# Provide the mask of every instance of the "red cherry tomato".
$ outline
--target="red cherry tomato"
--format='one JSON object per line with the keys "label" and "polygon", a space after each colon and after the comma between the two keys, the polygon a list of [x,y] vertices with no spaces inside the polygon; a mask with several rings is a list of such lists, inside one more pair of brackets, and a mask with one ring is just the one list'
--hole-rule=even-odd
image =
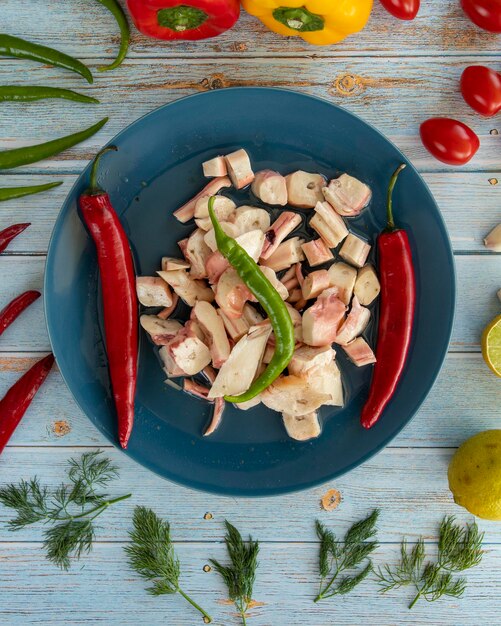
{"label": "red cherry tomato", "polygon": [[464,71],[461,78],[460,86],[463,97],[470,107],[482,115],[490,117],[498,113],[501,109],[501,74],[485,66],[469,66]]}
{"label": "red cherry tomato", "polygon": [[465,12],[471,20],[474,23],[481,28],[490,32],[501,33],[501,0],[461,0],[461,4]]}
{"label": "red cherry tomato", "polygon": [[413,20],[416,16],[420,7],[420,0],[380,0],[381,3],[386,10],[394,16],[402,20]]}
{"label": "red cherry tomato", "polygon": [[465,124],[456,120],[448,118],[430,118],[421,124],[420,133],[423,144],[428,151],[436,158],[441,161],[450,165],[462,165],[468,162],[475,155],[480,145],[479,137]]}

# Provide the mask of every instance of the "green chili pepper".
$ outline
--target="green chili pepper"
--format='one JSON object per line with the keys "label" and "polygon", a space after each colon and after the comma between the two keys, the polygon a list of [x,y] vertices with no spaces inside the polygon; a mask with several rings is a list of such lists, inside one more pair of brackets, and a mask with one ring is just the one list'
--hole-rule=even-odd
{"label": "green chili pepper", "polygon": [[69,135],[41,144],[8,150],[0,151],[0,170],[13,168],[39,161],[57,154],[85,140],[93,135],[104,126],[108,120],[107,116],[94,125],[82,131]]}
{"label": "green chili pepper", "polygon": [[5,86],[0,85],[0,102],[4,101],[25,102],[30,102],[44,99],[57,98],[85,103],[99,103],[99,100],[92,97],[81,94],[71,90],[52,87],[38,86]]}
{"label": "green chili pepper", "polygon": [[58,181],[40,185],[6,188],[0,188],[0,202],[23,197],[26,196],[39,193],[53,188],[58,186],[62,184],[62,181]]}
{"label": "green chili pepper", "polygon": [[102,66],[97,69],[101,72],[112,70],[118,67],[124,60],[128,51],[130,36],[130,31],[127,19],[123,10],[116,0],[96,0],[99,2],[109,10],[115,18],[120,30],[121,36],[121,41],[118,54],[114,62],[107,66]]}
{"label": "green chili pepper", "polygon": [[77,73],[86,79],[89,83],[93,83],[93,78],[90,69],[80,61],[57,50],[48,47],[33,43],[23,39],[6,34],[0,34],[0,56],[6,56],[27,59],[67,69]]}
{"label": "green chili pepper", "polygon": [[208,202],[209,213],[215,233],[218,249],[231,264],[245,284],[257,299],[266,312],[271,322],[275,337],[275,351],[272,359],[261,376],[258,377],[246,392],[238,396],[225,396],[225,400],[236,403],[245,402],[255,397],[273,383],[288,365],[293,355],[295,347],[294,329],[290,314],[283,300],[256,263],[236,241],[224,233],[217,219],[213,207],[215,198],[213,195]]}

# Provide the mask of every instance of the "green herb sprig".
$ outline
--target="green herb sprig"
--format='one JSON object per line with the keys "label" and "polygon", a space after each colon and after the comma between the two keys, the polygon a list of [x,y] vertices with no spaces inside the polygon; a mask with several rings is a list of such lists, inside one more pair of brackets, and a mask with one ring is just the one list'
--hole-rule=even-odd
{"label": "green herb sprig", "polygon": [[462,577],[454,579],[453,574],[460,572],[475,566],[481,562],[483,553],[481,548],[484,534],[480,533],[475,522],[464,527],[455,524],[455,517],[449,516],[443,519],[440,527],[437,562],[424,564],[425,558],[425,549],[424,542],[421,537],[409,552],[406,540],[401,541],[401,559],[399,564],[393,567],[386,565],[375,572],[382,593],[405,586],[413,585],[417,592],[408,609],[412,608],[421,597],[430,603],[444,596],[448,596],[458,598],[462,596],[466,587],[466,580]]}
{"label": "green herb sprig", "polygon": [[[368,557],[378,546],[377,541],[367,541],[374,537],[377,531],[376,526],[380,511],[376,508],[369,516],[355,523],[347,532],[342,543],[338,542],[333,532],[327,529],[317,520],[316,525],[317,534],[320,540],[319,571],[321,579],[319,593],[313,602],[318,602],[323,599],[330,598],[336,595],[343,595],[350,592],[368,576],[372,569],[372,562]],[[340,574],[351,569],[351,573],[339,579]],[[358,566],[368,558],[367,564],[362,569]]]}
{"label": "green herb sprig", "polygon": [[214,559],[210,559],[210,562],[223,579],[228,589],[230,599],[233,601],[242,619],[242,624],[246,626],[246,613],[252,600],[252,596],[258,563],[259,543],[250,537],[246,543],[240,533],[227,519],[225,523],[227,531],[225,541],[230,560],[232,565],[224,566]]}
{"label": "green herb sprig", "polygon": [[170,524],[160,518],[150,509],[138,505],[134,510],[133,521],[133,530],[129,533],[132,543],[124,548],[128,556],[130,566],[143,578],[152,582],[152,586],[147,588],[148,592],[153,595],[173,594],[178,593],[182,596],[196,609],[203,615],[206,623],[210,623],[212,619],[207,612],[203,609],[189,596],[182,590],[179,584],[180,570],[180,564],[175,552],[170,533]]}
{"label": "green herb sprig", "polygon": [[95,535],[95,527],[94,520],[112,504],[129,498],[131,494],[109,499],[108,494],[97,491],[118,476],[118,468],[107,458],[102,456],[101,450],[84,453],[79,460],[70,459],[68,463],[68,484],[63,483],[54,490],[41,486],[37,476],[27,481],[23,480],[18,484],[9,484],[0,489],[0,502],[5,506],[16,510],[17,516],[8,522],[9,530],[17,531],[29,525],[40,522],[52,525],[44,533],[44,546],[48,560],[64,570],[69,568],[72,556],[78,560],[83,554],[91,551]]}

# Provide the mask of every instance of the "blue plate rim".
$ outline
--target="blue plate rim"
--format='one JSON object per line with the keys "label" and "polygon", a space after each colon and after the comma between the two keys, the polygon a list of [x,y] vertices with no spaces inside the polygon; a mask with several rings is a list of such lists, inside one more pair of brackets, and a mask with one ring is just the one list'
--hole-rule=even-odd
{"label": "blue plate rim", "polygon": [[[63,371],[59,369],[60,374],[74,401],[85,416],[113,446],[135,462],[162,478],[182,487],[225,497],[246,497],[259,498],[272,497],[304,491],[320,486],[357,468],[383,451],[414,418],[432,390],[443,366],[448,353],[456,316],[457,286],[457,276],[454,253],[446,224],[441,211],[428,185],[414,165],[389,138],[372,124],[366,121],[360,116],[339,105],[319,96],[308,94],[285,88],[275,87],[249,87],[224,88],[225,92],[247,91],[288,93],[298,97],[320,101],[354,118],[377,134],[393,148],[402,160],[417,176],[437,210],[438,222],[446,243],[452,276],[451,295],[451,309],[448,313],[450,323],[448,332],[444,339],[438,364],[434,371],[430,376],[431,383],[429,389],[424,393],[411,414],[399,424],[392,433],[369,452],[342,469],[332,473],[327,478],[323,477],[305,484],[294,486],[268,488],[262,492],[245,488],[232,488],[216,487],[165,475],[156,470],[152,463],[137,460],[129,451],[121,448],[117,441],[108,437],[104,429],[88,415],[74,395]],[[57,359],[57,353],[54,344],[49,321],[48,276],[47,270],[55,240],[57,227],[67,199],[80,185],[82,179],[91,168],[92,158],[81,172],[68,192],[55,221],[49,241],[44,269],[43,293],[45,324],[52,351]],[[133,126],[169,107],[196,98],[206,98],[221,90],[211,90],[181,97],[158,107],[146,113],[126,126],[102,147],[113,145]]]}

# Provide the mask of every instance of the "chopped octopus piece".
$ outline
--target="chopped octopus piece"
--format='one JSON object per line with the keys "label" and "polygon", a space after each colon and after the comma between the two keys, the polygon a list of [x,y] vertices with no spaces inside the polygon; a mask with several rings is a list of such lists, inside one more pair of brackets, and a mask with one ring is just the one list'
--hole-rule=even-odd
{"label": "chopped octopus piece", "polygon": [[264,321],[263,317],[253,306],[248,303],[246,303],[243,310],[243,317],[250,326],[248,327],[258,325]]}
{"label": "chopped octopus piece", "polygon": [[[231,318],[226,315],[220,308],[216,311],[221,318],[225,327],[226,331],[228,335],[233,341],[237,341],[249,331],[250,325],[246,319],[244,314],[241,318]],[[244,311],[245,313],[245,306]]]}
{"label": "chopped octopus piece", "polygon": [[274,270],[263,265],[260,269],[276,290],[279,294],[282,300],[286,300],[289,295],[287,288],[279,281],[276,274]]}
{"label": "chopped octopus piece", "polygon": [[283,206],[287,204],[288,198],[286,179],[278,172],[271,170],[263,170],[256,173],[255,178],[252,184],[252,192],[263,202],[270,205],[278,205]]}
{"label": "chopped octopus piece", "polygon": [[290,174],[286,178],[288,197],[288,204],[300,208],[307,209],[314,208],[317,202],[321,202],[324,198],[322,193],[322,189],[326,183],[325,178],[319,174],[305,172],[300,170]]}
{"label": "chopped octopus piece", "polygon": [[313,368],[327,366],[334,361],[336,354],[335,350],[330,345],[319,347],[313,347],[305,345],[296,349],[288,367],[289,373],[295,375],[300,376],[304,375]]}
{"label": "chopped octopus piece", "polygon": [[186,258],[185,255],[186,250],[188,241],[188,238],[185,238],[177,242],[178,246],[180,249],[184,257]]}
{"label": "chopped octopus piece", "polygon": [[367,242],[352,233],[350,233],[344,242],[339,252],[339,255],[357,268],[361,268],[365,263],[372,247]]}
{"label": "chopped octopus piece", "polygon": [[288,302],[293,304],[297,302],[302,299],[302,292],[300,288],[295,288],[289,293],[289,297],[287,299]]}
{"label": "chopped octopus piece", "polygon": [[497,252],[501,252],[501,222],[488,234],[484,240],[484,244],[486,248],[492,251]]}
{"label": "chopped octopus piece", "polygon": [[297,416],[291,415],[286,413],[282,413],[283,421],[286,430],[289,437],[298,441],[307,441],[318,437],[321,433],[321,427],[318,419],[318,415],[316,411],[313,411],[305,415]]}
{"label": "chopped octopus piece", "polygon": [[216,310],[209,302],[198,301],[192,311],[192,314],[195,318],[209,341],[211,356],[214,367],[219,369],[228,358],[230,353],[230,346],[223,322]]}
{"label": "chopped octopus piece", "polygon": [[303,251],[310,266],[313,267],[327,262],[333,259],[333,254],[322,239],[316,239],[305,243],[301,246]]}
{"label": "chopped octopus piece", "polygon": [[243,148],[225,156],[225,158],[228,174],[233,184],[237,189],[241,189],[253,182],[255,176],[251,166],[249,155]]}
{"label": "chopped octopus piece", "polygon": [[204,239],[205,233],[202,229],[197,228],[188,239],[185,254],[186,258],[191,265],[190,274],[193,279],[201,279],[207,277],[206,264],[207,260],[212,253],[211,249],[207,245]]}
{"label": "chopped octopus piece", "polygon": [[162,362],[164,371],[168,378],[178,377],[182,376],[186,376],[186,372],[179,367],[176,362],[173,358],[169,351],[166,345],[160,348],[159,352],[159,356]]}
{"label": "chopped octopus piece", "polygon": [[178,321],[162,319],[155,315],[147,315],[145,314],[140,316],[140,323],[142,327],[150,336],[153,341],[156,345],[166,345],[182,329],[182,325]]}
{"label": "chopped octopus piece", "polygon": [[336,343],[340,345],[345,345],[349,343],[361,334],[366,328],[369,322],[371,314],[368,308],[361,306],[356,295],[353,297],[351,309],[345,321],[341,327],[336,338]]}
{"label": "chopped octopus piece", "polygon": [[254,296],[240,278],[234,268],[230,267],[221,275],[217,283],[215,297],[216,301],[224,313],[231,318],[239,318],[242,316],[245,303],[249,300],[253,300]]}
{"label": "chopped octopus piece", "polygon": [[261,403],[261,396],[260,394],[247,401],[243,402],[235,403],[234,406],[239,409],[245,411],[258,405]]}
{"label": "chopped octopus piece", "polygon": [[196,333],[193,326],[187,323],[185,327],[177,333],[177,335],[165,346],[176,365],[188,375],[194,375],[198,373],[211,362],[211,355],[209,349]]}
{"label": "chopped octopus piece", "polygon": [[207,276],[209,281],[209,283],[213,285],[217,283],[220,277],[230,266],[229,261],[217,250],[211,253],[207,259],[205,264]]}
{"label": "chopped octopus piece", "polygon": [[340,215],[351,217],[358,215],[369,203],[372,195],[371,189],[368,186],[357,179],[345,173],[338,178],[331,180],[328,186],[323,189],[324,197]]}
{"label": "chopped octopus piece", "polygon": [[286,302],[285,305],[287,308],[291,317],[292,322],[294,327],[294,334],[296,342],[300,342],[303,340],[302,329],[302,317],[298,310],[295,309],[290,303]]}
{"label": "chopped octopus piece", "polygon": [[[199,228],[205,231],[212,229],[212,223],[209,215],[208,208],[209,196],[202,196],[196,203],[194,212],[195,222]],[[214,210],[219,222],[228,221],[234,212],[236,207],[235,203],[230,199],[224,196],[216,196],[214,200]]]}
{"label": "chopped octopus piece", "polygon": [[168,307],[172,305],[172,293],[165,281],[160,278],[154,277],[137,276],[136,279],[136,290],[138,299],[141,304],[148,307],[157,306]]}
{"label": "chopped octopus piece", "polygon": [[289,292],[299,287],[299,283],[296,277],[294,277],[286,281],[282,280],[280,281]]}
{"label": "chopped octopus piece", "polygon": [[311,307],[304,312],[302,321],[303,335],[303,341],[310,346],[322,346],[332,344],[336,338],[338,331],[340,325],[344,319],[346,307],[342,301],[338,298],[336,289],[329,288],[322,293]]}
{"label": "chopped octopus piece", "polygon": [[337,247],[341,241],[342,241],[348,236],[349,232],[342,218],[337,214],[329,203],[325,202],[318,202],[315,207],[315,214],[310,221],[310,225],[321,237],[327,244],[331,248]]}
{"label": "chopped octopus piece", "polygon": [[209,398],[222,397],[226,395],[239,395],[248,390],[252,383],[262,359],[271,330],[271,324],[251,327],[247,335],[243,336],[233,348],[227,361],[221,368],[209,393]]}
{"label": "chopped octopus piece", "polygon": [[227,171],[226,162],[224,156],[217,156],[202,163],[203,172],[204,176],[208,178],[218,177],[222,177],[227,175]]}
{"label": "chopped octopus piece", "polygon": [[291,279],[296,277],[296,266],[294,266],[290,268],[284,273],[280,281],[284,283]]}
{"label": "chopped octopus piece", "polygon": [[298,237],[294,237],[281,243],[270,257],[261,263],[277,272],[288,268],[294,264],[304,260],[304,254],[301,247],[305,240]]}
{"label": "chopped octopus piece", "polygon": [[265,241],[261,255],[261,259],[264,260],[269,259],[286,237],[290,234],[300,225],[302,220],[300,214],[289,211],[283,211],[277,219],[265,233]]}
{"label": "chopped octopus piece", "polygon": [[338,297],[344,304],[348,305],[351,300],[357,276],[357,270],[348,264],[341,262],[336,262],[328,270],[331,286],[337,288]]}
{"label": "chopped octopus piece", "polygon": [[361,268],[358,273],[354,288],[354,292],[362,306],[369,306],[379,295],[381,288],[377,275],[373,266],[369,264]]}
{"label": "chopped octopus piece", "polygon": [[365,340],[361,337],[359,337],[342,347],[352,362],[358,367],[365,366],[376,362],[376,358],[372,350]]}
{"label": "chopped octopus piece", "polygon": [[185,223],[194,217],[196,203],[201,197],[205,196],[209,197],[218,193],[223,188],[231,186],[231,180],[226,176],[218,178],[211,181],[196,195],[172,214],[182,223]]}
{"label": "chopped octopus piece", "polygon": [[270,226],[270,214],[265,209],[244,205],[237,208],[230,219],[237,229],[237,234],[242,234],[254,230],[259,229],[266,233]]}
{"label": "chopped octopus piece", "polygon": [[285,413],[294,416],[305,415],[317,409],[329,400],[329,395],[323,393],[319,393],[314,390],[305,378],[292,375],[281,376],[271,385],[261,393],[261,400],[267,407],[278,412]]}
{"label": "chopped octopus piece", "polygon": [[173,313],[176,308],[179,301],[179,296],[175,293],[173,293],[172,298],[172,304],[168,307],[166,307],[160,311],[157,315],[160,319],[168,319],[172,313]]}
{"label": "chopped octopus piece", "polygon": [[189,378],[183,378],[183,390],[192,395],[202,400],[206,400],[209,392],[209,388],[196,382]]}
{"label": "chopped octopus piece", "polygon": [[242,234],[235,238],[237,242],[249,255],[253,260],[257,262],[260,256],[265,239],[265,235],[261,229],[256,229]]}
{"label": "chopped octopus piece", "polygon": [[[229,236],[233,238],[237,237],[239,233],[238,229],[234,223],[230,222],[220,222],[221,227],[224,232]],[[205,233],[204,240],[207,245],[213,252],[217,250],[217,245],[215,236],[215,232],[213,228],[212,228]]]}
{"label": "chopped octopus piece", "polygon": [[308,301],[303,298],[302,298],[295,303],[294,302],[294,307],[297,311],[301,311],[305,308],[308,303]]}
{"label": "chopped octopus piece", "polygon": [[162,271],[172,271],[179,270],[190,269],[190,264],[184,260],[173,257],[162,257],[161,263],[161,267]]}
{"label": "chopped octopus piece", "polygon": [[[223,413],[225,408],[225,402],[223,398],[216,398],[214,401],[214,405],[213,412],[210,423],[202,435],[208,436],[215,432],[219,426],[222,420]],[[216,377],[216,373],[211,366],[208,366],[202,370],[203,375],[207,378],[211,385],[214,383]]]}
{"label": "chopped octopus piece", "polygon": [[327,270],[321,269],[310,273],[304,280],[301,286],[302,293],[304,300],[312,299],[318,297],[323,291],[331,286],[330,276]]}
{"label": "chopped octopus piece", "polygon": [[177,270],[167,272],[161,271],[157,272],[164,281],[169,284],[178,296],[192,308],[198,300],[210,302],[214,301],[214,292],[201,281],[195,280],[184,270]]}
{"label": "chopped octopus piece", "polygon": [[317,392],[327,394],[330,399],[323,404],[330,406],[344,406],[344,395],[340,371],[335,361],[333,361],[325,366],[312,368],[307,372],[306,376],[312,388]]}

